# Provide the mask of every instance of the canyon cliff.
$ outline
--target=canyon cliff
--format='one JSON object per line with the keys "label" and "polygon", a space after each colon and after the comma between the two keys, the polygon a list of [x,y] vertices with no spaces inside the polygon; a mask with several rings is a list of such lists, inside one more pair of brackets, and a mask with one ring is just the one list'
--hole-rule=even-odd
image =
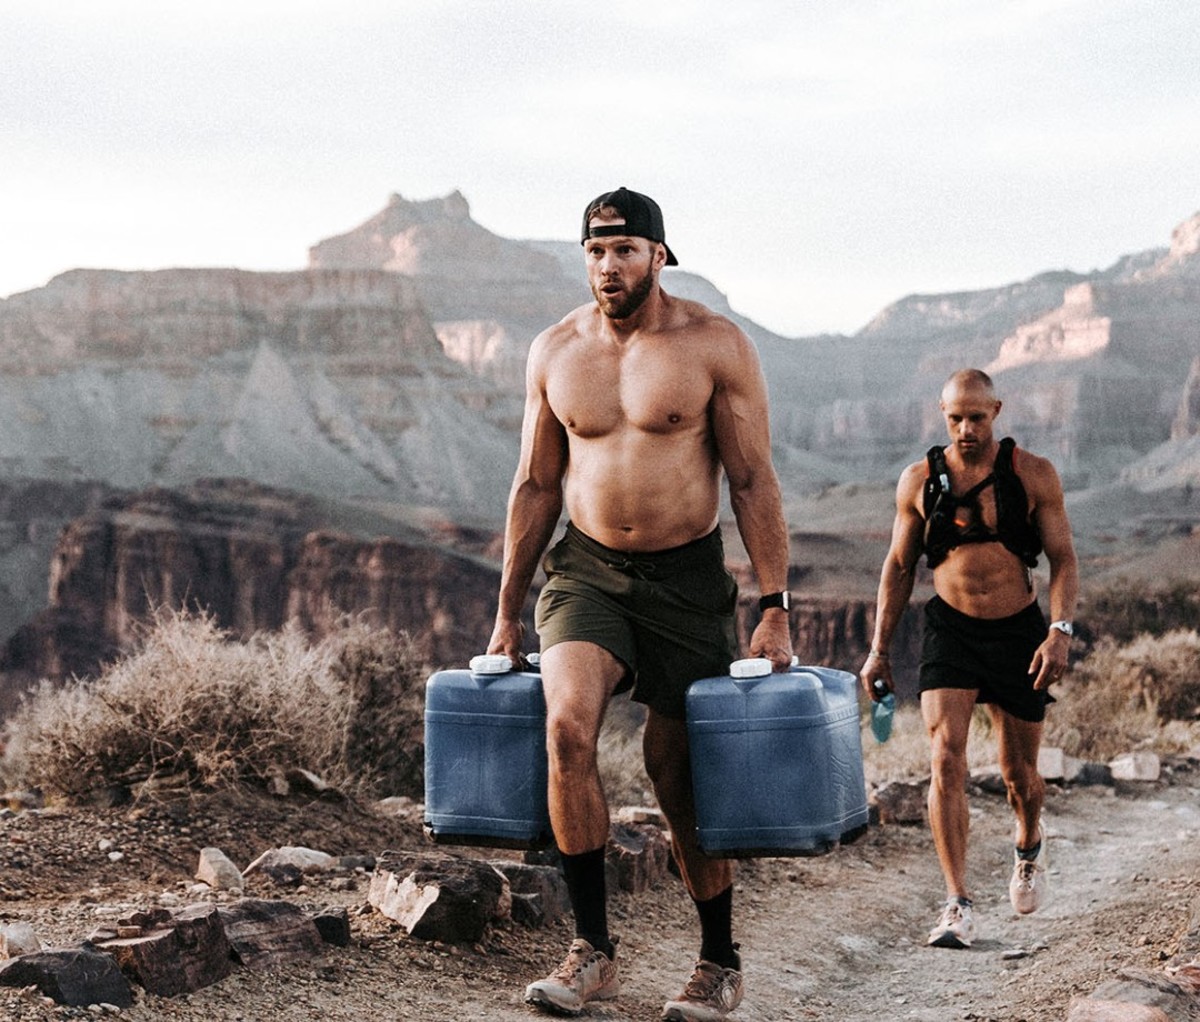
{"label": "canyon cliff", "polygon": [[[292,494],[239,480],[207,480],[180,490],[153,489],[134,494],[114,494],[72,521],[61,531],[51,559],[49,605],[10,638],[0,663],[13,689],[37,677],[90,676],[111,657],[133,648],[158,607],[185,607],[209,612],[220,626],[239,638],[292,623],[317,639],[326,635],[345,614],[409,634],[430,666],[460,666],[485,649],[494,618],[499,571],[495,558],[500,538],[482,531],[463,533],[452,526],[400,529],[386,538],[330,528],[329,521],[345,515],[312,496]],[[806,662],[847,666],[860,662],[869,645],[874,611],[870,598],[810,595],[799,597],[792,618],[797,650]],[[756,591],[747,564],[731,563],[743,588],[738,623],[744,645],[757,620]],[[896,643],[903,652],[915,649],[917,621],[907,621]],[[809,565],[793,568],[793,584],[803,593]],[[532,596],[527,605],[526,624],[533,643]],[[798,543],[801,558],[809,544]]]}
{"label": "canyon cliff", "polygon": [[[0,629],[11,634],[6,663],[21,676],[85,671],[132,640],[150,605],[201,603],[238,634],[294,619],[318,635],[336,612],[362,612],[415,634],[432,663],[461,662],[487,640],[498,575],[496,541],[518,449],[525,355],[535,334],[590,297],[577,242],[503,239],[473,221],[465,197],[412,201],[396,195],[360,226],[312,245],[305,270],[259,274],[235,269],[71,270],[37,289],[0,301],[0,403],[9,412],[0,441]],[[792,527],[847,540],[836,556],[856,565],[816,585],[797,546],[797,647],[804,659],[852,668],[869,638],[873,589],[891,514],[891,488],[900,469],[943,434],[935,399],[943,377],[963,364],[988,367],[1005,402],[1000,429],[1055,461],[1072,496],[1096,494],[1089,507],[1105,506],[1105,545],[1126,529],[1112,492],[1148,495],[1173,488],[1188,496],[1200,477],[1197,395],[1200,391],[1200,219],[1180,223],[1167,247],[1129,255],[1090,274],[1056,270],[987,291],[902,297],[854,335],[785,339],[740,316],[710,281],[680,269],[664,272],[664,288],[734,318],[758,345],[770,394],[773,447]]]}

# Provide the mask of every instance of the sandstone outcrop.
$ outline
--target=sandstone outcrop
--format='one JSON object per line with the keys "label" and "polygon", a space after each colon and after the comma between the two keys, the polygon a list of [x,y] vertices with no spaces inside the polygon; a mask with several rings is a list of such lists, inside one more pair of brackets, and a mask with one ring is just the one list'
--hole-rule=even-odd
{"label": "sandstone outcrop", "polygon": [[3,668],[17,674],[56,677],[92,673],[100,662],[131,646],[154,607],[203,607],[225,628],[240,636],[278,628],[294,617],[318,639],[345,613],[361,613],[373,623],[408,632],[431,663],[459,664],[481,650],[490,632],[499,577],[497,567],[477,557],[430,543],[415,531],[386,538],[358,538],[329,531],[321,504],[313,498],[280,492],[238,481],[210,481],[180,492],[159,489],[110,499],[104,506],[70,523],[62,532],[51,567],[49,607],[16,633],[5,649]]}
{"label": "sandstone outcrop", "polygon": [[45,287],[0,302],[0,401],[14,410],[0,439],[0,466],[6,476],[76,481],[94,479],[118,487],[181,486],[201,477],[234,476],[307,492],[442,506],[501,508],[516,455],[520,401],[445,357],[413,282],[398,274],[380,270],[315,270],[275,273],[198,269],[143,272],[80,270],[62,274]]}
{"label": "sandstone outcrop", "polygon": [[[482,650],[492,629],[499,578],[498,562],[471,549],[487,548],[494,557],[495,544],[476,534],[392,526],[392,535],[369,535],[329,527],[330,503],[237,480],[208,480],[179,491],[159,489],[110,497],[99,507],[70,522],[61,532],[51,563],[49,606],[16,632],[5,647],[0,667],[15,679],[93,674],[100,663],[131,647],[156,607],[206,608],[221,626],[242,637],[294,621],[316,639],[330,633],[345,614],[361,615],[371,623],[409,633],[430,665],[460,666]],[[794,568],[793,586],[798,595],[792,615],[795,648],[806,662],[855,670],[869,648],[874,621],[873,601],[858,598],[802,595],[807,567]],[[916,610],[903,618],[893,644],[899,683],[910,687],[921,618]],[[744,591],[737,621],[744,646],[757,621],[756,590],[746,565],[733,564]],[[527,633],[533,637],[532,600],[527,603]]]}

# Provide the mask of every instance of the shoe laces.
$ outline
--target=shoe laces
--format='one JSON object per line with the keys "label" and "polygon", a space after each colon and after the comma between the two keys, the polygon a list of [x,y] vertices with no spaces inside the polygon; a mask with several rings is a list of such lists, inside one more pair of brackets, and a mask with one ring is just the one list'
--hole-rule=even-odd
{"label": "shoe laces", "polygon": [[963,919],[967,908],[956,900],[950,899],[946,904],[943,910],[941,924],[944,925],[952,925],[957,923]]}
{"label": "shoe laces", "polygon": [[713,996],[720,985],[724,970],[717,964],[702,959],[697,961],[695,968],[685,987],[684,996],[689,999],[703,1001],[707,1000]]}
{"label": "shoe laces", "polygon": [[554,978],[562,980],[570,980],[578,976],[589,963],[598,955],[604,954],[597,950],[588,951],[580,944],[572,944],[565,958],[553,974]]}
{"label": "shoe laces", "polygon": [[1016,872],[1016,878],[1019,885],[1024,888],[1030,889],[1036,884],[1037,874],[1042,868],[1034,861],[1021,859],[1017,861]]}

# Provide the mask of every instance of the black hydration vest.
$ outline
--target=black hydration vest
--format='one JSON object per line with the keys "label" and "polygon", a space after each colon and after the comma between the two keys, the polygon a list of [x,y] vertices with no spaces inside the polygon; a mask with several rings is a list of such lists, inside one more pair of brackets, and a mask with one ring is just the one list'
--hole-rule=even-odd
{"label": "black hydration vest", "polygon": [[[941,564],[952,549],[966,543],[1000,542],[1029,568],[1035,567],[1043,546],[1037,528],[1029,519],[1027,493],[1013,466],[1014,439],[1007,437],[1002,440],[990,475],[964,494],[956,496],[951,492],[944,450],[941,446],[932,447],[927,453],[928,475],[923,492],[923,508],[925,519],[924,552],[931,570]],[[989,486],[994,486],[997,520],[997,528],[994,532],[983,525],[978,495]]]}

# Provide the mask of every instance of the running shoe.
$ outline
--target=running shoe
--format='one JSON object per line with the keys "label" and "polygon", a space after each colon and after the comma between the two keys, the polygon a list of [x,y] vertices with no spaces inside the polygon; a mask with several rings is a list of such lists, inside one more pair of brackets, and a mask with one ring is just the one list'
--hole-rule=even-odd
{"label": "running shoe", "polygon": [[962,903],[958,898],[950,898],[946,903],[938,922],[929,935],[928,944],[935,947],[962,949],[970,948],[975,934],[975,929],[971,905]]}
{"label": "running shoe", "polygon": [[615,961],[583,939],[577,938],[572,942],[565,958],[555,971],[545,978],[529,984],[525,992],[525,1002],[555,1014],[570,1016],[580,1015],[586,1002],[594,1000],[610,1000],[619,996],[619,982]]}
{"label": "running shoe", "polygon": [[1046,894],[1048,884],[1047,875],[1047,840],[1044,827],[1039,821],[1040,846],[1036,860],[1024,860],[1014,851],[1014,868],[1009,887],[1010,900],[1015,911],[1019,914],[1029,914],[1035,912],[1042,904]]}
{"label": "running shoe", "polygon": [[677,998],[667,1002],[660,1017],[665,1022],[720,1022],[741,1003],[744,991],[743,974],[739,969],[727,968],[703,959],[698,959],[692,975],[683,991]]}

